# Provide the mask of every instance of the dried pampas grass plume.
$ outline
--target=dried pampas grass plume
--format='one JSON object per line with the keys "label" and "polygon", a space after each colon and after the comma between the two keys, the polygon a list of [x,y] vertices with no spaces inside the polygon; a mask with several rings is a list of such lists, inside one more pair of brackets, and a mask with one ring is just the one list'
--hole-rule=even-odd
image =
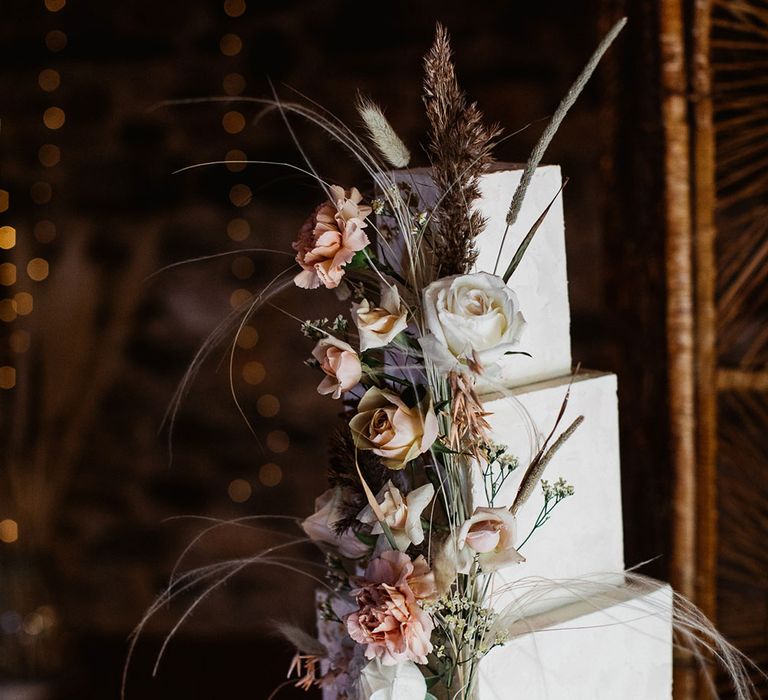
{"label": "dried pampas grass plume", "polygon": [[378,105],[366,98],[360,97],[357,106],[358,111],[368,131],[369,137],[386,161],[395,168],[404,168],[409,164],[411,156],[410,151],[396,133]]}

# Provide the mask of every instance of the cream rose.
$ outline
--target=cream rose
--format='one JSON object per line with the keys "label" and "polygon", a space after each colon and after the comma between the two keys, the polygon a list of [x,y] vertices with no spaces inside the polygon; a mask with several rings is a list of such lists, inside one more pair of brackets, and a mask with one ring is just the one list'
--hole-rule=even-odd
{"label": "cream rose", "polygon": [[424,700],[427,693],[427,687],[425,678],[418,666],[411,661],[404,661],[392,666],[385,665],[377,658],[372,660],[362,669],[360,677],[360,699],[365,700]]}
{"label": "cream rose", "polygon": [[482,272],[443,278],[432,283],[423,291],[424,319],[429,334],[419,339],[423,351],[438,367],[447,371],[465,371],[470,367],[476,370],[497,363],[505,353],[517,347],[526,325],[516,294],[497,276]]}
{"label": "cream rose", "polygon": [[342,393],[351,389],[358,384],[362,375],[362,369],[360,360],[357,354],[350,345],[331,336],[327,336],[319,341],[312,352],[313,357],[318,361],[320,367],[326,375],[317,388],[318,393],[325,395],[332,394],[334,399],[339,399]]}
{"label": "cream rose", "polygon": [[315,500],[315,513],[304,520],[301,524],[302,529],[313,542],[327,544],[337,548],[341,555],[350,559],[357,559],[369,553],[372,548],[359,540],[353,531],[348,530],[340,536],[335,532],[335,525],[342,517],[340,510],[342,503],[342,492],[340,488],[327,490]]}
{"label": "cream rose", "polygon": [[[418,545],[424,541],[424,534],[421,522],[421,515],[434,496],[434,487],[428,483],[409,492],[405,498],[399,490],[389,480],[376,499],[384,516],[384,520],[390,528],[397,547],[400,551],[405,551],[411,543]],[[372,534],[383,534],[383,529],[371,507],[367,505],[358,516],[359,521],[368,524],[372,524]]]}
{"label": "cream rose", "polygon": [[358,413],[349,421],[354,442],[358,449],[369,450],[382,457],[383,461],[388,468],[396,470],[403,469],[408,461],[429,450],[438,436],[438,425],[431,401],[410,408],[396,393],[374,387],[366,392],[358,406]]}
{"label": "cream rose", "polygon": [[386,346],[402,331],[407,327],[407,309],[400,299],[399,292],[395,286],[385,288],[381,298],[381,307],[374,307],[366,300],[352,306],[352,315],[360,336],[360,351]]}
{"label": "cream rose", "polygon": [[461,573],[468,573],[475,555],[477,555],[480,568],[485,572],[492,572],[509,565],[526,561],[514,547],[516,532],[516,518],[505,508],[477,507],[470,518],[464,522],[459,532],[457,544]]}

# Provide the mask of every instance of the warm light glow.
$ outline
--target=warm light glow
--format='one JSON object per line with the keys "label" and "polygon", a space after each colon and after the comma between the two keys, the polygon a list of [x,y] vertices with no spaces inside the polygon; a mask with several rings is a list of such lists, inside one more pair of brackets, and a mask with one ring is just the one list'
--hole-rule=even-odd
{"label": "warm light glow", "polygon": [[27,275],[34,281],[39,282],[45,280],[49,274],[49,264],[44,258],[34,258],[27,263]]}
{"label": "warm light glow", "polygon": [[56,226],[51,220],[41,220],[35,224],[33,231],[35,238],[41,243],[49,243],[54,240],[56,233]]}
{"label": "warm light glow", "polygon": [[16,312],[20,315],[27,315],[31,313],[33,309],[33,298],[31,294],[27,292],[21,292],[15,295],[14,300],[16,308]]}
{"label": "warm light glow", "polygon": [[42,633],[45,628],[45,622],[42,616],[38,612],[33,612],[26,616],[23,623],[23,628],[25,633],[30,636],[36,636]]}
{"label": "warm light glow", "polygon": [[19,354],[25,353],[29,350],[31,342],[31,337],[28,331],[21,329],[17,329],[10,334],[9,343],[12,352]]}
{"label": "warm light glow", "polygon": [[280,412],[280,404],[279,399],[275,396],[270,394],[266,394],[258,398],[257,405],[257,410],[262,417],[274,417]]}
{"label": "warm light glow", "polygon": [[49,203],[52,197],[52,189],[50,184],[45,182],[35,182],[30,189],[30,194],[32,201],[36,204],[40,205]]}
{"label": "warm light glow", "polygon": [[246,9],[246,4],[244,0],[224,0],[224,10],[227,15],[234,18],[242,15]]}
{"label": "warm light glow", "polygon": [[7,190],[0,189],[0,213],[7,211],[9,207],[9,194]]}
{"label": "warm light glow", "polygon": [[252,496],[252,488],[249,482],[243,479],[236,479],[231,481],[228,487],[228,493],[229,497],[233,502],[238,503],[246,502]]}
{"label": "warm light glow", "polygon": [[238,172],[244,170],[246,166],[245,160],[248,160],[246,155],[242,150],[234,149],[227,152],[225,159],[227,162],[226,168],[232,172]]}
{"label": "warm light glow", "polygon": [[234,56],[240,53],[242,49],[242,41],[239,36],[232,34],[225,34],[220,41],[220,47],[221,53],[227,56]]}
{"label": "warm light glow", "polygon": [[240,288],[236,290],[231,294],[230,299],[230,304],[232,308],[238,308],[249,302],[252,298],[252,294],[249,290]]}
{"label": "warm light glow", "polygon": [[243,366],[242,373],[244,381],[251,385],[257,385],[263,381],[266,376],[266,371],[264,365],[257,361],[249,361]]}
{"label": "warm light glow", "polygon": [[230,200],[232,204],[238,207],[242,207],[246,206],[251,202],[252,196],[251,190],[247,185],[241,184],[235,184],[230,190]]}
{"label": "warm light glow", "polygon": [[45,144],[38,150],[38,158],[41,164],[46,167],[53,167],[60,163],[61,153],[59,147],[53,144]]}
{"label": "warm light glow", "polygon": [[237,111],[230,111],[225,113],[222,119],[222,125],[225,131],[230,134],[235,134],[241,132],[245,127],[245,118],[243,114]]}
{"label": "warm light glow", "polygon": [[242,94],[245,90],[246,84],[245,78],[239,73],[230,73],[223,78],[222,86],[225,93],[230,96],[234,96]]}
{"label": "warm light glow", "polygon": [[11,519],[5,519],[0,522],[0,540],[1,542],[8,544],[18,541],[18,525],[16,521]]}
{"label": "warm light glow", "polygon": [[64,8],[66,4],[66,0],[45,0],[46,9],[52,12],[57,12]]}
{"label": "warm light glow", "polygon": [[12,389],[16,384],[16,368],[9,366],[2,366],[0,369],[0,389]]}
{"label": "warm light glow", "polygon": [[255,266],[251,258],[245,256],[241,256],[234,259],[231,266],[232,273],[237,279],[244,280],[248,279],[254,274]]}
{"label": "warm light glow", "polygon": [[290,447],[290,439],[287,433],[281,430],[275,430],[267,433],[266,442],[267,446],[272,452],[279,453],[285,453]]}
{"label": "warm light glow", "polygon": [[6,299],[8,298],[0,300],[0,321],[7,322],[12,322],[17,318],[16,303],[13,299]]}
{"label": "warm light glow", "polygon": [[12,263],[2,263],[0,266],[0,285],[10,286],[16,283],[17,275],[16,266]]}
{"label": "warm light glow", "polygon": [[46,109],[43,116],[43,121],[46,127],[52,130],[56,130],[62,127],[66,119],[65,111],[58,107],[51,107]]}
{"label": "warm light glow", "polygon": [[250,225],[248,221],[242,218],[237,218],[230,221],[227,227],[227,233],[230,238],[235,241],[242,241],[248,238],[250,234]]}
{"label": "warm light glow", "polygon": [[273,487],[278,485],[282,479],[282,469],[276,464],[272,463],[268,463],[261,466],[259,470],[259,480],[264,486]]}
{"label": "warm light glow", "polygon": [[259,336],[258,332],[254,327],[246,325],[240,331],[237,338],[237,346],[243,349],[252,349],[258,342]]}
{"label": "warm light glow", "polygon": [[16,242],[16,230],[10,226],[2,226],[0,229],[0,249],[9,249],[13,248]]}
{"label": "warm light glow", "polygon": [[64,49],[67,44],[67,36],[63,31],[57,30],[52,30],[47,33],[45,39],[46,46],[48,50],[55,53]]}
{"label": "warm light glow", "polygon": [[61,81],[59,72],[53,69],[44,69],[39,73],[38,82],[40,88],[46,92],[50,92],[54,91],[60,87]]}

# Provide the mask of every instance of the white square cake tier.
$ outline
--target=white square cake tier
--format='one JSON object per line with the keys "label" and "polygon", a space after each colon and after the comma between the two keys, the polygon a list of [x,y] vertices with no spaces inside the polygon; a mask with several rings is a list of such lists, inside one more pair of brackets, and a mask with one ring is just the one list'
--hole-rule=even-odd
{"label": "white square cake tier", "polygon": [[[498,380],[505,386],[516,386],[566,374],[571,368],[570,325],[562,197],[558,195],[508,285],[517,293],[522,313],[528,322],[519,348],[532,356],[517,355],[504,358]],[[507,211],[513,194],[522,177],[522,165],[499,164],[479,179],[481,197],[473,204],[487,220],[486,229],[475,239],[479,256],[474,270],[503,275],[518,246],[532,226],[560,190],[562,180],[559,166],[541,166],[534,174],[517,221],[504,238]],[[396,181],[408,184],[416,193],[424,208],[431,210],[437,197],[427,168],[392,172]],[[400,256],[399,252],[389,252],[388,259]],[[503,238],[504,244],[499,258]]]}
{"label": "white square cake tier", "polygon": [[505,644],[492,650],[480,663],[478,700],[508,700],[513,697],[534,700],[668,700],[672,697],[672,596],[670,587],[664,584],[649,585],[642,590],[623,585],[601,595],[593,596],[517,623],[518,635]]}
{"label": "white square cake tier", "polygon": [[[497,574],[495,590],[499,592],[497,608],[517,599],[526,614],[533,614],[563,603],[562,594],[534,595],[529,592],[532,582],[600,577],[611,581],[622,580],[624,567],[617,395],[616,378],[614,374],[585,371],[574,377],[570,375],[513,389],[508,392],[483,397],[483,407],[490,413],[491,439],[507,446],[509,453],[519,458],[519,466],[510,475],[496,497],[494,506],[511,506],[526,469],[543,438],[551,432],[569,386],[570,396],[567,407],[552,441],[580,414],[585,420],[554,456],[542,476],[552,484],[562,476],[576,491],[557,505],[546,523],[536,530],[520,550],[526,561],[503,569]],[[542,488],[538,485],[517,516],[517,542],[521,543],[532,530],[544,503]],[[472,480],[475,505],[487,505],[482,476],[478,467]]]}

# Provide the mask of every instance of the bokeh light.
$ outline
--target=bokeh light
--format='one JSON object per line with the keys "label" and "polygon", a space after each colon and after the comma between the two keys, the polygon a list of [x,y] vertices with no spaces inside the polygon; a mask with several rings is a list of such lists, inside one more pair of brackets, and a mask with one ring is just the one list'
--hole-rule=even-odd
{"label": "bokeh light", "polygon": [[66,115],[63,109],[54,106],[46,109],[43,115],[43,121],[46,127],[52,130],[56,130],[60,128],[64,125],[66,119]]}
{"label": "bokeh light", "polygon": [[17,277],[17,273],[16,266],[12,263],[2,263],[0,266],[0,285],[6,286],[10,286],[16,283]]}
{"label": "bokeh light", "polygon": [[263,364],[254,360],[255,361],[250,361],[244,364],[242,371],[242,375],[245,382],[251,385],[258,385],[266,378],[266,370]]}
{"label": "bokeh light", "polygon": [[38,158],[41,164],[46,167],[53,167],[59,164],[61,156],[60,148],[53,144],[45,144],[38,150]]}
{"label": "bokeh light", "polygon": [[[0,540],[4,543],[9,544],[17,541],[19,536],[19,531],[17,522],[12,519],[4,519],[0,521]],[[0,375],[1,377],[2,370],[7,368],[0,368]]]}
{"label": "bokeh light", "polygon": [[238,280],[246,280],[253,276],[255,270],[255,266],[251,258],[244,256],[239,256],[233,260],[231,266],[232,273]]}
{"label": "bokeh light", "polygon": [[224,0],[224,10],[227,15],[234,18],[241,16],[246,11],[246,4],[244,0]]}
{"label": "bokeh light", "polygon": [[49,264],[44,258],[34,258],[27,263],[27,273],[31,280],[38,282],[45,280],[49,274]]}
{"label": "bokeh light", "polygon": [[46,182],[35,182],[30,189],[30,197],[34,203],[40,205],[49,203],[52,198],[52,188],[50,184]]}
{"label": "bokeh light", "polygon": [[17,313],[22,316],[30,314],[33,310],[33,298],[31,294],[27,292],[21,292],[14,295],[14,300]]}
{"label": "bokeh light", "polygon": [[236,73],[230,73],[225,76],[222,82],[223,89],[226,95],[233,96],[239,95],[244,92],[246,85],[246,81],[243,75]]}
{"label": "bokeh light", "polygon": [[10,334],[9,341],[9,345],[12,351],[17,354],[21,354],[26,352],[29,350],[31,342],[31,337],[28,331],[21,329],[16,329]]}
{"label": "bokeh light", "polygon": [[231,294],[230,299],[230,304],[232,308],[238,308],[249,302],[253,296],[250,290],[240,288],[236,290]]}
{"label": "bokeh light", "polygon": [[231,500],[236,503],[244,503],[252,496],[252,488],[249,482],[244,479],[240,479],[238,478],[231,481],[228,487],[228,495]]}
{"label": "bokeh light", "polygon": [[235,218],[228,223],[227,229],[227,233],[230,239],[234,241],[242,241],[248,238],[250,234],[250,225],[248,221],[242,218]]}
{"label": "bokeh light", "polygon": [[16,384],[16,369],[13,367],[8,365],[0,367],[0,389],[12,389]]}
{"label": "bokeh light", "polygon": [[64,49],[67,44],[67,36],[62,30],[51,30],[46,35],[45,40],[46,48],[50,51],[55,53]]}
{"label": "bokeh light", "polygon": [[221,53],[227,56],[234,56],[240,53],[242,49],[242,40],[235,34],[225,34],[220,41],[220,47]]}
{"label": "bokeh light", "polygon": [[257,399],[257,412],[263,417],[274,417],[280,412],[280,402],[278,398],[271,394],[265,394]]}
{"label": "bokeh light", "polygon": [[287,451],[290,447],[290,437],[284,430],[273,430],[268,433],[266,437],[266,442],[267,446],[271,451],[279,454]]}
{"label": "bokeh light", "polygon": [[253,326],[246,325],[241,328],[237,338],[237,346],[243,349],[252,349],[258,343],[259,337],[258,331]]}
{"label": "bokeh light", "polygon": [[242,150],[234,149],[227,152],[225,159],[227,162],[226,168],[232,172],[238,172],[244,170],[248,165],[244,161],[248,159],[246,155]]}
{"label": "bokeh light", "polygon": [[247,185],[241,184],[235,184],[230,190],[229,198],[232,204],[238,207],[245,207],[252,201],[252,191]]}
{"label": "bokeh light", "polygon": [[59,88],[61,83],[61,78],[59,73],[57,70],[48,68],[41,71],[38,76],[38,83],[41,89],[46,92],[52,92]]}
{"label": "bokeh light", "polygon": [[10,226],[2,226],[0,229],[0,249],[10,249],[14,247],[16,242],[16,230]]}
{"label": "bokeh light", "polygon": [[273,487],[278,485],[282,480],[282,470],[279,465],[272,463],[266,463],[259,468],[259,480],[264,486]]}

